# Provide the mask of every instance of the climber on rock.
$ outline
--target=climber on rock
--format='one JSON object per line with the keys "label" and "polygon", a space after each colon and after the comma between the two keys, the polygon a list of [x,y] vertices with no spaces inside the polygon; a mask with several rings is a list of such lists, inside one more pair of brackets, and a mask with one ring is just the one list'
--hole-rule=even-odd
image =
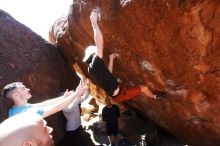
{"label": "climber on rock", "polygon": [[147,96],[154,99],[158,99],[162,97],[165,97],[166,94],[163,92],[158,92],[155,94],[152,93],[147,86],[139,85],[131,87],[125,87],[125,85],[118,82],[117,82],[116,78],[112,75],[113,69],[114,59],[119,56],[117,53],[113,53],[109,55],[109,63],[108,67],[104,64],[103,57],[103,49],[104,45],[103,36],[98,24],[97,19],[98,21],[98,13],[94,11],[93,11],[90,16],[90,20],[92,25],[94,36],[95,46],[88,46],[85,50],[85,55],[83,61],[84,62],[88,64],[88,72],[95,84],[104,89],[106,93],[110,96],[117,102],[122,102],[136,97],[142,93],[143,93]]}

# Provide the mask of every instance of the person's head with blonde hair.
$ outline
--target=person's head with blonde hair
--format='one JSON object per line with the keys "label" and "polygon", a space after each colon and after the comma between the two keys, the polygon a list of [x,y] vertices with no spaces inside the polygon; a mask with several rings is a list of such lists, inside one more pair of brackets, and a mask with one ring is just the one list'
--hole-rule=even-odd
{"label": "person's head with blonde hair", "polygon": [[46,121],[39,115],[35,113],[31,112],[26,112],[24,113],[19,114],[7,119],[0,124],[0,145],[3,146],[52,146],[53,144],[52,136],[49,134],[54,130],[50,127],[48,127]]}

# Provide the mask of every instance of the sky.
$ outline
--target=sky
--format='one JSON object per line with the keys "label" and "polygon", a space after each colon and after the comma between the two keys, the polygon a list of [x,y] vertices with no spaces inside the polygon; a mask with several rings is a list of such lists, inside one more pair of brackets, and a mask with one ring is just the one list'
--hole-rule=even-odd
{"label": "sky", "polygon": [[44,39],[48,40],[48,34],[49,30],[55,21],[63,15],[67,15],[69,10],[69,6],[70,6],[73,0],[0,0],[0,9],[7,12],[8,13],[18,21],[22,23],[44,38]]}

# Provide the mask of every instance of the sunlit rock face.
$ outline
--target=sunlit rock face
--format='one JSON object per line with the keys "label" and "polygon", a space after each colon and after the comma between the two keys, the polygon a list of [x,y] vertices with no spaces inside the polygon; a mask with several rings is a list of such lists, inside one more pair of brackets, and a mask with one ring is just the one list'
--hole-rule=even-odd
{"label": "sunlit rock face", "polygon": [[148,85],[151,89],[168,91],[167,98],[159,101],[152,100],[144,95],[125,103],[131,107],[134,107],[142,111],[144,115],[152,119],[161,126],[167,129],[182,140],[190,145],[197,146],[220,146],[220,140],[220,58],[220,2],[217,0],[195,0],[191,1],[177,0],[102,0],[80,0],[72,4],[68,18],[62,18],[55,23],[50,33],[50,41],[60,48],[70,63],[77,62],[86,74],[86,65],[81,62],[84,55],[84,49],[89,45],[94,44],[92,29],[89,19],[90,12],[94,9],[99,9],[101,14],[101,20],[99,24],[104,36],[104,56],[106,63],[108,62],[108,55],[112,52],[116,52],[121,56],[116,60],[114,68],[114,75],[122,79],[125,84],[130,85],[144,84]]}
{"label": "sunlit rock face", "polygon": [[[58,96],[60,92],[65,90],[67,88],[71,89],[77,85],[77,79],[74,73],[70,70],[62,57],[59,52],[57,48],[47,42],[42,38],[33,32],[28,28],[14,19],[8,14],[0,10],[0,76],[0,88],[11,82],[20,81],[24,83],[27,87],[31,89],[32,98],[30,103],[34,103],[42,101]],[[59,113],[47,118],[48,124],[49,125],[54,128],[54,139],[59,140],[63,134],[64,128],[64,123],[61,119],[62,115]],[[0,121],[4,120],[7,117],[8,109],[13,105],[1,97],[0,106]]]}

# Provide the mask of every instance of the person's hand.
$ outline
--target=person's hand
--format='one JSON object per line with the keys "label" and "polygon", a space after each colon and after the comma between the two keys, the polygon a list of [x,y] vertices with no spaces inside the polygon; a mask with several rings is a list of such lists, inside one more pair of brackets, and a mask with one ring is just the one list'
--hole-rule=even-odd
{"label": "person's hand", "polygon": [[90,92],[90,80],[87,78],[86,77],[85,84],[88,86],[88,90],[86,91]]}
{"label": "person's hand", "polygon": [[89,87],[88,86],[88,81],[87,80],[83,83],[80,82],[78,86],[79,87],[77,87],[75,92],[78,97],[82,96],[87,90],[88,92]]}
{"label": "person's hand", "polygon": [[87,89],[86,93],[90,93],[90,80],[87,78],[85,78],[83,84],[88,86],[88,91]]}
{"label": "person's hand", "polygon": [[109,55],[109,59],[116,59],[114,58],[119,57],[119,54],[117,53],[112,53]]}
{"label": "person's hand", "polygon": [[92,24],[97,23],[98,15],[96,12],[91,12],[90,19],[90,20]]}
{"label": "person's hand", "polygon": [[69,92],[67,88],[65,92],[63,95],[65,97],[67,97],[74,93],[72,90],[70,91]]}

